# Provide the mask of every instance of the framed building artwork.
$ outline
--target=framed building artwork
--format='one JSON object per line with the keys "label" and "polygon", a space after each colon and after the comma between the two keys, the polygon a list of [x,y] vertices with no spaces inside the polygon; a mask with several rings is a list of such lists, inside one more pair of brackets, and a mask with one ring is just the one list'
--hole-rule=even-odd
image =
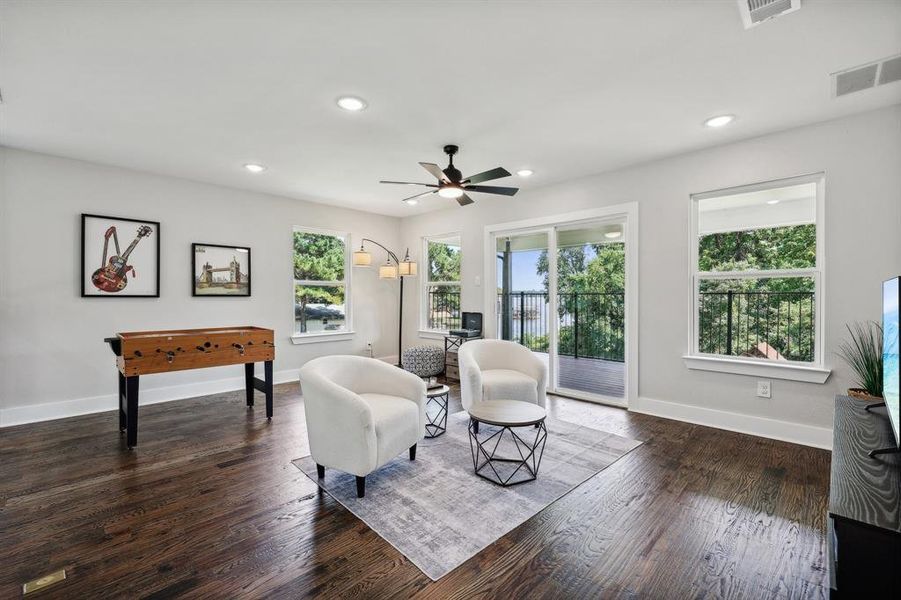
{"label": "framed building artwork", "polygon": [[251,293],[251,249],[246,247],[199,243],[193,243],[192,248],[192,296],[238,296],[249,297]]}

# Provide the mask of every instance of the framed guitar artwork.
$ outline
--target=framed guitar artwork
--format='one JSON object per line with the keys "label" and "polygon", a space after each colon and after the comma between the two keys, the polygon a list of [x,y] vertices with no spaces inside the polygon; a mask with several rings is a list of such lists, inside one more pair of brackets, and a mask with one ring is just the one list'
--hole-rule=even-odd
{"label": "framed guitar artwork", "polygon": [[160,222],[89,214],[81,214],[82,240],[81,297],[109,297],[158,298],[160,294]]}

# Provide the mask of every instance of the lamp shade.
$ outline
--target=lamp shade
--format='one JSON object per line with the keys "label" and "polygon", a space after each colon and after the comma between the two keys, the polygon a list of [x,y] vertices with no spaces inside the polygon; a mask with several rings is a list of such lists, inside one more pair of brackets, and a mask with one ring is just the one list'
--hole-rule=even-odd
{"label": "lamp shade", "polygon": [[400,276],[413,276],[417,275],[417,263],[409,260],[405,260],[400,262],[398,266],[398,271]]}
{"label": "lamp shade", "polygon": [[353,266],[370,266],[372,261],[372,257],[370,253],[362,249],[353,253]]}
{"label": "lamp shade", "polygon": [[398,267],[387,262],[379,267],[379,279],[397,279],[398,275]]}

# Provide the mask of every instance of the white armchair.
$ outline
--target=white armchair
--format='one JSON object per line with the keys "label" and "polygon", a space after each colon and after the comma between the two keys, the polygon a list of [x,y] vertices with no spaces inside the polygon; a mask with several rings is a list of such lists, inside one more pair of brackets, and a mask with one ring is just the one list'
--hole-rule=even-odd
{"label": "white armchair", "polygon": [[547,368],[543,361],[527,348],[517,343],[503,340],[486,339],[470,341],[462,344],[458,353],[460,374],[461,396],[463,407],[467,410],[475,404],[483,401],[504,399],[526,401],[545,407],[548,373]]}
{"label": "white armchair", "polygon": [[317,466],[317,475],[323,478],[326,466],[355,475],[358,497],[364,497],[366,476],[409,448],[410,460],[415,460],[416,444],[424,437],[426,420],[425,409],[425,383],[417,376],[384,362],[366,357],[341,355],[321,357],[308,362],[299,370],[311,455]]}

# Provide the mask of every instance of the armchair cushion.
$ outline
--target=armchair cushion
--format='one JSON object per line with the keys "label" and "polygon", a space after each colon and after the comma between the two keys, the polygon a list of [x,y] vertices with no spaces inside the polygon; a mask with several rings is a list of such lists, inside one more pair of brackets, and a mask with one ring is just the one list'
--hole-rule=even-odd
{"label": "armchair cushion", "polygon": [[512,399],[537,403],[538,397],[536,380],[523,372],[507,369],[491,369],[481,371],[483,392],[482,401]]}
{"label": "armchair cushion", "polygon": [[410,440],[417,440],[421,438],[418,406],[405,398],[389,395],[374,393],[363,393],[359,396],[369,405],[373,420],[376,437],[377,457],[377,464],[384,464],[411,446]]}

